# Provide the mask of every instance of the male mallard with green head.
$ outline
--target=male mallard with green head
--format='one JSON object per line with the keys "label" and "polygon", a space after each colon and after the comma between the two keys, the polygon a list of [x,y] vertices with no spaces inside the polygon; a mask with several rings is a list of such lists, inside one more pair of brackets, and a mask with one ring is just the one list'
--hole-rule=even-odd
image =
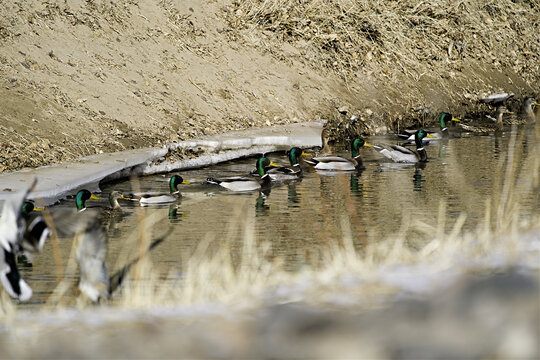
{"label": "male mallard with green head", "polygon": [[288,158],[290,163],[290,167],[283,166],[277,167],[271,167],[267,170],[267,174],[269,175],[272,180],[293,180],[298,178],[302,176],[302,169],[299,161],[302,156],[308,156],[308,154],[304,152],[298,147],[292,147],[287,153]]}
{"label": "male mallard with green head", "polygon": [[405,163],[428,162],[427,154],[424,148],[423,141],[424,138],[427,137],[431,138],[433,136],[422,129],[416,132],[414,136],[415,143],[416,147],[416,151],[413,151],[402,146],[397,145],[385,144],[378,144],[373,146],[379,153],[395,162]]}
{"label": "male mallard with green head", "polygon": [[234,192],[252,191],[271,186],[271,178],[267,172],[267,167],[280,167],[265,157],[259,157],[256,162],[256,168],[260,179],[255,179],[243,177],[226,178],[224,179],[209,178],[205,181],[210,184],[215,184]]}
{"label": "male mallard with green head", "polygon": [[355,138],[351,143],[351,151],[352,159],[350,159],[338,156],[323,156],[315,157],[303,160],[314,167],[315,169],[324,170],[349,171],[360,170],[364,169],[363,162],[359,152],[360,148],[364,146],[370,147],[374,145],[369,144],[360,138]]}
{"label": "male mallard with green head", "polygon": [[182,196],[178,187],[180,184],[184,184],[189,185],[190,183],[182,178],[184,177],[177,174],[173,174],[169,180],[169,193],[157,192],[151,192],[139,194],[125,194],[123,198],[136,201],[139,201],[140,205],[144,206],[156,204],[164,204],[176,202]]}
{"label": "male mallard with green head", "polygon": [[[427,132],[433,136],[433,138],[425,137],[423,140],[424,144],[434,140],[438,140],[450,137],[450,132],[447,126],[451,121],[458,122],[462,121],[460,119],[456,118],[450,113],[443,112],[439,119],[440,131],[436,132]],[[415,141],[415,135],[418,130],[404,130],[403,134],[398,134],[398,137],[405,139],[409,141]]]}
{"label": "male mallard with green head", "polygon": [[86,210],[86,201],[91,199],[94,200],[99,200],[100,198],[95,195],[88,190],[86,189],[82,189],[77,192],[77,193],[75,197],[75,204],[78,212],[80,212]]}

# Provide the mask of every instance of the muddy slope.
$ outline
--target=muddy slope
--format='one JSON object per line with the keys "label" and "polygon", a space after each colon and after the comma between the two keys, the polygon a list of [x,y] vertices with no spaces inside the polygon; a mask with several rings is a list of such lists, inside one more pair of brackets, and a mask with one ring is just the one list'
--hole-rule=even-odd
{"label": "muddy slope", "polygon": [[[414,8],[405,1],[401,7],[375,8],[362,3],[341,0],[304,2],[278,0],[270,2],[192,1],[161,1],[154,4],[141,1],[73,1],[56,3],[39,1],[20,2],[7,0],[0,4],[0,172],[62,161],[94,153],[157,145],[167,142],[237,129],[312,120],[322,118],[336,124],[339,118],[334,106],[346,106],[360,117],[354,131],[366,133],[383,132],[389,127],[414,119],[414,107],[429,107],[433,113],[443,108],[464,112],[467,105],[482,94],[498,91],[514,91],[517,98],[538,93],[540,13],[534,2],[513,2],[502,0],[483,7],[471,1],[462,2],[464,8],[450,6],[431,9],[424,5]],[[408,33],[392,38],[384,28],[391,18],[396,26],[404,27],[416,16],[418,24],[411,25]],[[475,20],[479,25],[475,42],[467,34]],[[397,59],[397,48],[410,49]],[[461,30],[454,24],[466,18]],[[344,43],[344,33],[351,33],[349,41]],[[471,18],[473,10],[477,10],[478,18]],[[416,53],[426,53],[421,57],[410,57]],[[407,43],[402,43],[403,36],[411,40]],[[420,49],[411,51],[415,42]],[[436,22],[447,21],[447,27]]]}

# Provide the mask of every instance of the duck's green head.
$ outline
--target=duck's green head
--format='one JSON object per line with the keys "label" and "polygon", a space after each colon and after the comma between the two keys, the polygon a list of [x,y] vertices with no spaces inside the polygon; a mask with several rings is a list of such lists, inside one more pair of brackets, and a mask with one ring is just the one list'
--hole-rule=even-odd
{"label": "duck's green head", "polygon": [[173,193],[178,192],[178,185],[183,184],[190,184],[189,182],[184,180],[180,175],[174,175],[170,178],[169,182],[170,192]]}
{"label": "duck's green head", "polygon": [[440,121],[440,126],[441,130],[442,130],[446,129],[447,125],[450,121],[460,122],[460,119],[453,117],[452,114],[444,112],[444,113],[441,114]]}
{"label": "duck's green head", "polygon": [[434,138],[436,137],[430,134],[425,130],[421,129],[422,130],[418,130],[415,134],[415,143],[417,148],[421,148],[423,147],[422,140],[426,137],[430,138]]}
{"label": "duck's green head", "polygon": [[22,215],[24,216],[28,215],[33,211],[42,211],[43,209],[36,207],[34,203],[30,201],[25,201],[22,206]]}
{"label": "duck's green head", "polygon": [[257,159],[256,164],[256,168],[258,173],[261,178],[265,176],[266,174],[266,167],[271,167],[269,166],[276,167],[280,167],[280,166],[274,163],[267,158],[265,157],[261,157]]}
{"label": "duck's green head", "polygon": [[300,157],[303,156],[307,156],[308,154],[304,152],[303,151],[303,150],[297,147],[292,147],[288,152],[288,156],[291,166],[293,166],[298,165]]}
{"label": "duck's green head", "polygon": [[76,206],[78,211],[85,209],[85,202],[90,199],[97,200],[100,198],[96,196],[89,191],[85,189],[83,189],[78,192],[77,193],[75,198],[76,202]]}
{"label": "duck's green head", "polygon": [[364,139],[360,138],[355,138],[351,144],[351,152],[353,157],[357,157],[359,154],[359,149],[364,146],[368,146],[369,147],[373,146],[365,141]]}

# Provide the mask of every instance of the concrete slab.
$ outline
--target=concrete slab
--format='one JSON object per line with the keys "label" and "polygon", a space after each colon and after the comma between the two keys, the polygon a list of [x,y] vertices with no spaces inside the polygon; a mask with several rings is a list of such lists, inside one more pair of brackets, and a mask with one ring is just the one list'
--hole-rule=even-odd
{"label": "concrete slab", "polygon": [[[147,148],[111,153],[99,154],[81,158],[74,161],[31,169],[27,169],[0,175],[0,200],[3,200],[11,194],[25,190],[35,178],[39,179],[36,188],[28,197],[32,199],[41,199],[46,205],[50,205],[83,188],[99,193],[99,182],[128,177],[134,174],[144,175],[205,166],[262,153],[283,150],[296,146],[307,148],[321,145],[322,122],[311,122],[234,132],[166,145],[162,148]],[[180,149],[204,148],[204,155],[195,158],[172,163],[165,161],[159,162],[168,152]]]}

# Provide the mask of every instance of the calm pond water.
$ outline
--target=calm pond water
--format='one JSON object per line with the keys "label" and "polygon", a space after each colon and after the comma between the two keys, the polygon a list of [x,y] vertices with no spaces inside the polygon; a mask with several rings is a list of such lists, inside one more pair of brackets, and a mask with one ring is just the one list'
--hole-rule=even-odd
{"label": "calm pond water", "polygon": [[[500,170],[507,153],[511,132],[505,132],[502,137],[488,136],[453,139],[433,143],[426,148],[430,160],[422,170],[412,165],[394,164],[383,158],[373,149],[365,148],[361,150],[366,169],[360,173],[322,173],[307,170],[303,179],[273,187],[268,197],[264,200],[258,192],[232,193],[215,186],[201,184],[208,177],[215,177],[246,174],[254,168],[255,158],[250,158],[200,169],[178,172],[193,185],[181,185],[182,199],[173,206],[155,206],[142,208],[131,202],[121,202],[124,207],[124,217],[108,227],[110,241],[109,266],[113,271],[135,254],[136,239],[141,227],[141,214],[152,217],[151,236],[155,238],[171,231],[165,242],[152,252],[152,261],[171,279],[179,279],[182,262],[204,241],[208,241],[210,249],[217,249],[227,242],[233,250],[233,261],[240,252],[244,236],[246,219],[252,219],[257,242],[269,244],[269,256],[282,258],[287,269],[294,271],[305,264],[320,262],[318,250],[346,234],[350,235],[359,250],[367,242],[382,239],[398,231],[404,222],[409,223],[416,219],[436,225],[441,201],[446,205],[446,231],[451,231],[457,217],[464,212],[468,216],[464,229],[472,229],[484,218],[486,201],[498,190],[497,179],[504,178],[504,169]],[[533,148],[535,139],[534,134],[517,139],[524,151],[517,163],[516,193],[522,204],[521,216],[525,218],[538,211],[538,189],[532,189]],[[30,268],[23,268],[22,273],[36,293],[28,306],[46,301],[57,283],[52,244],[49,242]],[[104,200],[113,189],[125,192],[167,190],[167,181],[171,174],[143,177],[136,183],[129,181],[104,184],[100,195]],[[60,238],[60,251],[65,265],[71,250],[71,241]],[[284,154],[274,153],[268,156],[277,163],[288,165]],[[369,143],[396,141],[384,138],[368,138]],[[72,199],[63,202],[55,207],[75,207]],[[420,235],[412,231],[406,234],[412,242]],[[345,148],[336,148],[340,154],[349,155]],[[105,205],[107,200],[86,203]]]}

